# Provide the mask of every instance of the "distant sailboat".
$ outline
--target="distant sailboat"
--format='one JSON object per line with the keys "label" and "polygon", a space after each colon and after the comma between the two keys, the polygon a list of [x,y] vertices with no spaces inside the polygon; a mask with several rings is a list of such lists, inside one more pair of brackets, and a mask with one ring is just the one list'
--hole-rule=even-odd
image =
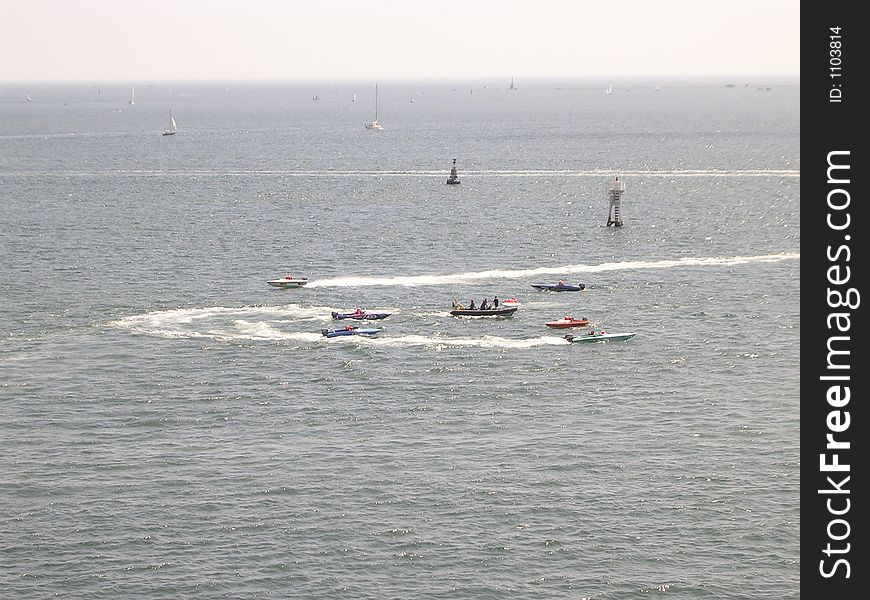
{"label": "distant sailboat", "polygon": [[169,117],[170,121],[169,128],[163,132],[162,136],[167,136],[174,135],[177,130],[177,125],[175,120],[172,114],[169,110]]}
{"label": "distant sailboat", "polygon": [[357,95],[354,93],[352,98],[352,102],[354,102],[355,103],[357,99]]}
{"label": "distant sailboat", "polygon": [[514,81],[514,79],[512,76],[510,87],[509,89],[512,90],[517,90],[517,86],[516,88]]}
{"label": "distant sailboat", "polygon": [[135,87],[131,85],[131,94],[130,99],[127,104],[134,105],[135,103]]}
{"label": "distant sailboat", "polygon": [[365,125],[366,128],[372,130],[382,130],[383,126],[379,123],[378,116],[378,86],[376,83],[375,94],[375,119]]}
{"label": "distant sailboat", "polygon": [[610,82],[606,90],[606,95],[611,95],[613,91],[613,86],[612,82]]}

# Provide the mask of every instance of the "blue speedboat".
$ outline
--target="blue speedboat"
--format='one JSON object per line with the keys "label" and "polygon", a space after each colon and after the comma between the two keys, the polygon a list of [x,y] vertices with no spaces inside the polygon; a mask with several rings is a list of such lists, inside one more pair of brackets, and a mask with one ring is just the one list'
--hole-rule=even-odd
{"label": "blue speedboat", "polygon": [[322,335],[329,338],[343,336],[360,335],[373,336],[379,333],[381,329],[373,328],[359,328],[351,326],[346,326],[345,328],[339,329],[324,329],[321,331]]}
{"label": "blue speedboat", "polygon": [[555,284],[537,283],[530,284],[531,286],[539,290],[552,291],[582,291],[586,287],[584,283],[572,284],[568,284],[561,281]]}

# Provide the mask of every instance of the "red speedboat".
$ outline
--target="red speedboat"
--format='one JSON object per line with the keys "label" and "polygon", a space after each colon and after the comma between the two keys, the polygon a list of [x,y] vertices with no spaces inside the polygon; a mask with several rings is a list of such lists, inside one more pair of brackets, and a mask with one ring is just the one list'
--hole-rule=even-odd
{"label": "red speedboat", "polygon": [[554,328],[562,328],[581,327],[586,325],[590,322],[584,317],[578,319],[568,316],[562,318],[555,321],[546,322],[545,324],[549,327]]}

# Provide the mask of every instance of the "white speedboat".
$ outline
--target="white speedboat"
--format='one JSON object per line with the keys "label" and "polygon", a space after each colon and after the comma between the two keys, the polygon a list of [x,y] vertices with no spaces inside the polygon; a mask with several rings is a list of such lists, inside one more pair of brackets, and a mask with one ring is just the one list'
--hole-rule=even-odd
{"label": "white speedboat", "polygon": [[278,279],[270,280],[267,283],[272,286],[280,288],[298,288],[307,284],[310,278],[306,277],[294,277],[290,275],[287,275]]}
{"label": "white speedboat", "polygon": [[637,333],[609,333],[591,332],[587,334],[567,334],[563,337],[570,342],[574,343],[589,342],[626,340],[634,337]]}

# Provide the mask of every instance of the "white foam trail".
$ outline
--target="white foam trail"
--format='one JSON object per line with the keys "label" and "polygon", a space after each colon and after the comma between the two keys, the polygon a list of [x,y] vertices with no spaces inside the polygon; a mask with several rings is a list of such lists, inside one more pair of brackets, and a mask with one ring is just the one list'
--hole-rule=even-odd
{"label": "white foam trail", "polygon": [[481,338],[462,338],[434,337],[415,335],[397,337],[382,337],[367,338],[367,342],[377,346],[398,347],[424,346],[433,347],[437,350],[453,347],[505,348],[510,349],[521,349],[549,345],[562,345],[570,343],[562,337],[551,336],[523,339],[514,339],[491,336],[485,336]]}
{"label": "white foam trail", "polygon": [[[168,338],[198,338],[225,341],[237,341],[241,340],[271,342],[290,341],[310,343],[346,344],[353,343],[387,347],[428,347],[439,351],[446,348],[465,347],[519,349],[550,345],[562,345],[570,343],[562,337],[548,336],[524,339],[515,339],[492,336],[477,338],[455,338],[439,336],[410,335],[394,337],[377,337],[351,336],[328,339],[319,332],[284,331],[280,324],[311,321],[311,313],[316,312],[317,320],[322,320],[326,307],[305,308],[295,305],[281,307],[248,307],[240,308],[218,307],[166,310],[125,317],[107,325],[125,329],[137,334]],[[252,320],[258,317],[277,320]],[[328,312],[326,319],[331,320]],[[250,318],[232,318],[246,316]]]}
{"label": "white foam trail", "polygon": [[271,323],[320,322],[331,321],[331,307],[303,307],[296,305],[275,306],[221,307],[174,309],[129,316],[109,323],[108,326],[121,328],[140,334],[171,338],[245,339],[254,340],[289,340],[312,341],[323,337],[318,333],[293,333],[274,327]]}
{"label": "white foam trail", "polygon": [[653,261],[630,261],[603,263],[596,265],[577,264],[554,267],[542,267],[531,269],[509,270],[494,270],[437,275],[398,276],[390,277],[365,276],[351,277],[339,277],[313,281],[307,284],[307,288],[328,287],[398,286],[412,287],[464,283],[489,279],[514,279],[527,278],[539,275],[561,275],[604,272],[609,271],[679,268],[696,266],[705,267],[716,267],[800,259],[800,253],[782,253],[769,255],[753,256],[713,257],[698,257]]}
{"label": "white foam trail", "polygon": [[227,332],[213,331],[209,332],[204,336],[223,341],[245,340],[254,341],[294,341],[314,343],[325,339],[321,333],[309,332],[288,332],[273,328],[267,324],[263,323],[259,324],[253,324],[248,327],[244,327],[237,332]]}

